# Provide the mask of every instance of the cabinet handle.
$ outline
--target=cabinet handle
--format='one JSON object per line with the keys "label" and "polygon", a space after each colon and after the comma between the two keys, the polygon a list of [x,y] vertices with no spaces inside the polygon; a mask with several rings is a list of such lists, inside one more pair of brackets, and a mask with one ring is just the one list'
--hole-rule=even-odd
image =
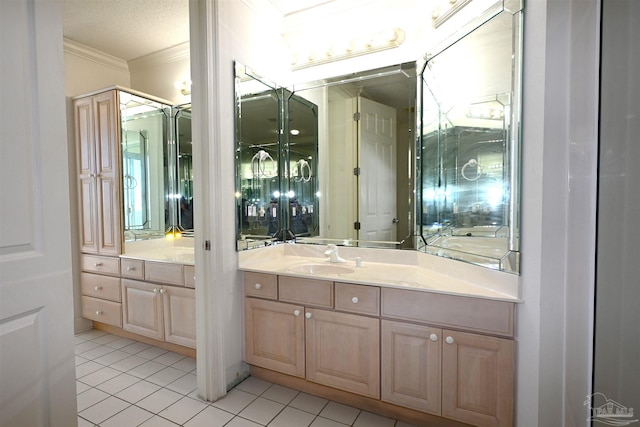
{"label": "cabinet handle", "polygon": [[434,333],[433,332],[430,336],[430,340],[434,342],[436,342],[438,339],[438,335]]}
{"label": "cabinet handle", "polygon": [[358,297],[353,296],[351,300],[353,304],[357,304],[359,301]]}
{"label": "cabinet handle", "polygon": [[262,284],[258,283],[255,284],[255,289],[258,290],[262,288]]}
{"label": "cabinet handle", "polygon": [[127,266],[127,271],[134,271],[135,269],[135,267],[130,267],[132,266],[128,267]]}
{"label": "cabinet handle", "polygon": [[95,286],[94,289],[96,291],[98,291],[102,289],[102,286]]}
{"label": "cabinet handle", "polygon": [[162,288],[161,290],[160,288],[160,293],[163,294],[164,294],[168,291],[166,289]]}
{"label": "cabinet handle", "polygon": [[301,313],[300,314],[300,310],[295,310],[294,312],[294,316],[298,317]]}
{"label": "cabinet handle", "polygon": [[98,268],[102,266],[104,264],[100,263],[95,263],[94,266],[96,268]]}
{"label": "cabinet handle", "polygon": [[101,315],[102,313],[102,311],[98,310],[96,311],[96,315]]}
{"label": "cabinet handle", "polygon": [[305,317],[308,319],[310,319],[312,316],[311,312],[306,312]]}
{"label": "cabinet handle", "polygon": [[448,344],[453,344],[454,342],[454,338],[450,336],[447,336],[446,339],[445,339]]}

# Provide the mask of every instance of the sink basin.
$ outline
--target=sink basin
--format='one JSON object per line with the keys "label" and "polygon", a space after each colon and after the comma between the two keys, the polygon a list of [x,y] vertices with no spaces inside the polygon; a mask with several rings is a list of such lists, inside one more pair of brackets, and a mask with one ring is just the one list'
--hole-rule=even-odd
{"label": "sink basin", "polygon": [[293,272],[309,274],[346,274],[353,273],[354,269],[347,267],[338,265],[330,264],[303,264],[288,268],[289,271]]}

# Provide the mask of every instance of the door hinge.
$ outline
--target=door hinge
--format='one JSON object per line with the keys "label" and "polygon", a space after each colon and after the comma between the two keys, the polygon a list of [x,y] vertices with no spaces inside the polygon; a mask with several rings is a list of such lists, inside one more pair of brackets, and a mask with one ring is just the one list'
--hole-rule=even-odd
{"label": "door hinge", "polygon": [[204,249],[208,251],[212,250],[211,249],[211,245],[210,240],[205,240],[204,245]]}
{"label": "door hinge", "polygon": [[361,225],[360,222],[354,222],[354,228],[355,230],[359,230],[361,229]]}
{"label": "door hinge", "polygon": [[361,118],[361,113],[359,112],[357,112],[353,114],[353,120],[355,121],[359,121]]}
{"label": "door hinge", "polygon": [[361,171],[360,167],[355,167],[353,171],[353,174],[356,176],[360,176],[361,172]]}

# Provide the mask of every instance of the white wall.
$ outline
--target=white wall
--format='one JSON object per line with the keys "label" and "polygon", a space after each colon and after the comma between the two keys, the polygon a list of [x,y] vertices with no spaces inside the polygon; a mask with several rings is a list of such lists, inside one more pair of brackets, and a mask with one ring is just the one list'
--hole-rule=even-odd
{"label": "white wall", "polygon": [[634,420],[640,418],[640,331],[640,287],[638,281],[640,266],[637,245],[640,240],[640,192],[638,188],[640,181],[640,143],[640,79],[640,48],[637,42],[640,38],[640,3],[635,0],[605,0],[603,4],[602,65],[602,93],[600,131],[600,163],[598,213],[598,240],[596,333],[594,369],[594,392],[599,392],[627,407],[635,408]]}

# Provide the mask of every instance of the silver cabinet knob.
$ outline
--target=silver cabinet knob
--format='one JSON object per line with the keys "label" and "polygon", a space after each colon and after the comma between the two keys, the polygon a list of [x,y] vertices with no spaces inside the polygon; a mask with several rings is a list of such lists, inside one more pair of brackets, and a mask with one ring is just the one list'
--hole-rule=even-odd
{"label": "silver cabinet knob", "polygon": [[135,267],[128,266],[126,270],[129,271],[135,271]]}
{"label": "silver cabinet knob", "polygon": [[438,335],[434,333],[433,332],[430,336],[430,340],[434,342],[436,342],[438,339]]}
{"label": "silver cabinet knob", "polygon": [[294,316],[298,317],[301,313],[300,314],[300,310],[295,310],[294,312]]}
{"label": "silver cabinet knob", "polygon": [[258,283],[255,284],[255,289],[258,290],[262,288],[262,284]]}
{"label": "silver cabinet knob", "polygon": [[153,290],[154,294],[157,294],[158,293],[158,289],[156,288],[154,289]]}
{"label": "silver cabinet knob", "polygon": [[351,300],[353,304],[357,304],[359,301],[358,297],[353,296]]}
{"label": "silver cabinet knob", "polygon": [[165,288],[161,288],[163,289],[160,289],[160,293],[163,294],[167,293],[167,290]]}
{"label": "silver cabinet knob", "polygon": [[101,315],[102,313],[102,311],[98,310],[96,311],[96,315]]}
{"label": "silver cabinet knob", "polygon": [[97,268],[101,267],[102,265],[102,263],[94,263],[94,267]]}
{"label": "silver cabinet knob", "polygon": [[450,336],[447,336],[445,340],[448,344],[453,344],[454,342],[454,338]]}
{"label": "silver cabinet knob", "polygon": [[98,291],[102,289],[102,287],[100,286],[95,286],[94,289],[96,291]]}
{"label": "silver cabinet knob", "polygon": [[305,315],[306,318],[309,319],[313,316],[312,315],[311,312],[307,312]]}

